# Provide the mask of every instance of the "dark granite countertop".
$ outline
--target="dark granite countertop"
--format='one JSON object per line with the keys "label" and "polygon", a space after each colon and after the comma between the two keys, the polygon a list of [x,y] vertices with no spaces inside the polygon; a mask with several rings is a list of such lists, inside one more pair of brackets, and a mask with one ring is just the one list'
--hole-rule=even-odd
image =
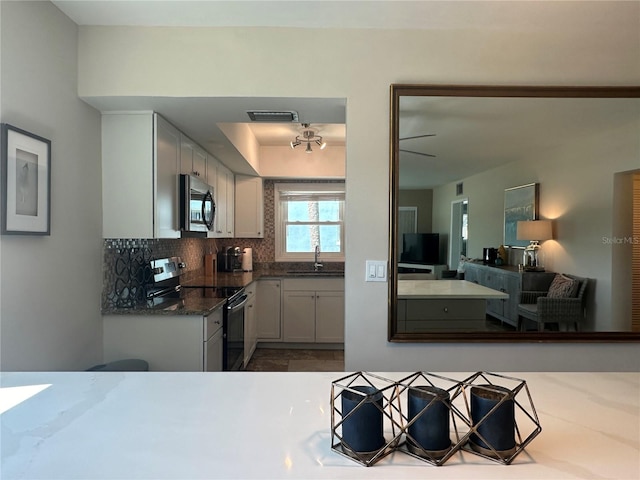
{"label": "dark granite countertop", "polygon": [[162,303],[157,305],[145,303],[132,307],[115,307],[102,309],[102,315],[207,315],[224,304],[226,298],[218,298],[214,288],[237,287],[244,287],[261,278],[344,278],[344,272],[327,270],[316,272],[309,270],[290,271],[274,269],[249,272],[217,272],[212,276],[204,276],[202,271],[194,272],[181,282],[182,290],[181,299],[168,299]]}
{"label": "dark granite countertop", "polygon": [[182,286],[187,288],[200,287],[204,288],[213,287],[246,287],[251,283],[261,278],[344,278],[344,271],[337,271],[325,270],[318,272],[311,270],[301,270],[291,271],[272,269],[249,272],[218,272],[212,276],[196,275],[189,279],[182,282]]}
{"label": "dark granite countertop", "polygon": [[141,304],[134,307],[107,308],[102,310],[102,315],[193,315],[206,316],[224,304],[226,300],[225,298],[208,297],[203,295],[188,295],[178,299],[169,299],[157,305]]}

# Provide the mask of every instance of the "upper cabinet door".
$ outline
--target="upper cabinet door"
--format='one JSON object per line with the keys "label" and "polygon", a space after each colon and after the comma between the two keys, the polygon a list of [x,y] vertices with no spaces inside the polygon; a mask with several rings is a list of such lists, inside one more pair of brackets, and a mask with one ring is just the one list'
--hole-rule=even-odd
{"label": "upper cabinet door", "polygon": [[233,238],[234,234],[234,193],[235,189],[234,182],[234,176],[232,172],[222,164],[218,164],[216,183],[216,189],[220,215],[219,213],[216,229],[216,236],[220,238]]}
{"label": "upper cabinet door", "polygon": [[235,179],[235,238],[264,238],[263,199],[263,187],[262,178],[256,177],[242,176],[238,175]]}
{"label": "upper cabinet door", "polygon": [[180,201],[178,191],[178,178],[180,161],[181,141],[180,132],[168,122],[156,114],[154,117],[156,122],[155,127],[156,137],[155,146],[156,170],[155,174],[156,178],[155,198],[153,203],[154,207],[154,238],[180,238],[179,215]]}
{"label": "upper cabinet door", "polygon": [[206,174],[207,154],[203,149],[187,136],[181,133],[180,158],[180,173],[187,175],[192,175],[200,178],[204,181],[206,181]]}
{"label": "upper cabinet door", "polygon": [[200,177],[202,180],[206,182],[207,153],[200,147],[195,143],[193,150],[193,163],[192,161],[193,169],[193,175]]}
{"label": "upper cabinet door", "polygon": [[178,220],[178,181],[180,150],[180,132],[156,114],[149,112],[134,112],[130,113],[103,114],[102,122],[103,238],[178,238],[180,234]]}
{"label": "upper cabinet door", "polygon": [[186,175],[192,175],[193,171],[193,142],[185,135],[181,133],[180,148],[180,173]]}
{"label": "upper cabinet door", "polygon": [[114,114],[108,113],[102,115],[102,190],[103,216],[103,238],[152,238],[154,234],[153,226],[154,150],[153,115],[149,112],[139,113]]}

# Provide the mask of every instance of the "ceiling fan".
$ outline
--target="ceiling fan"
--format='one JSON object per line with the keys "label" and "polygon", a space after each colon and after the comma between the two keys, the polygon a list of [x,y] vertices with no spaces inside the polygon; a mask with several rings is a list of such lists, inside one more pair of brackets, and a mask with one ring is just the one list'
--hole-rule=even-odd
{"label": "ceiling fan", "polygon": [[[399,151],[402,152],[431,157],[436,157],[436,155],[410,150],[400,148]],[[398,139],[401,141],[419,138],[430,137],[437,135],[435,134],[423,134],[425,135],[421,135],[411,136]]]}

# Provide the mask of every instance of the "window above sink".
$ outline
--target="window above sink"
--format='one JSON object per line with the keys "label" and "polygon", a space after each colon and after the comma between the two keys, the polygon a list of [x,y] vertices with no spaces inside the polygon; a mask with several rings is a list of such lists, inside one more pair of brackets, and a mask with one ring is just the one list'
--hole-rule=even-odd
{"label": "window above sink", "polygon": [[344,181],[334,183],[277,183],[274,190],[275,200],[275,260],[279,262],[316,262],[315,248],[319,245],[319,258],[324,262],[344,261],[344,200],[345,194]]}

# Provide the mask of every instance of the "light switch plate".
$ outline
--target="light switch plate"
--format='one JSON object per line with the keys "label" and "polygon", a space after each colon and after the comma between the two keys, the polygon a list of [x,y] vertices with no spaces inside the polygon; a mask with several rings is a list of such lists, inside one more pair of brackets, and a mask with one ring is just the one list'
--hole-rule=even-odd
{"label": "light switch plate", "polygon": [[370,282],[387,282],[387,261],[382,261],[366,260],[365,281]]}

